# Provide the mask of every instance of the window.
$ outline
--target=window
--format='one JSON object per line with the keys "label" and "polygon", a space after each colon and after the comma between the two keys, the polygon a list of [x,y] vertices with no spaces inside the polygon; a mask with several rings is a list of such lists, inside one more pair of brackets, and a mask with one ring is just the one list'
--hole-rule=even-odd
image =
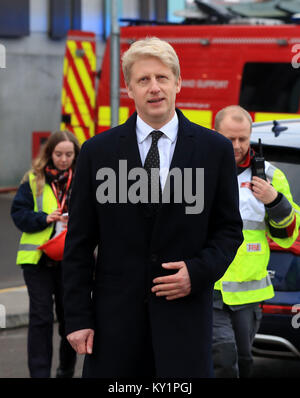
{"label": "window", "polygon": [[29,0],[1,0],[0,25],[0,37],[19,37],[29,35]]}
{"label": "window", "polygon": [[300,83],[300,69],[294,69],[290,63],[246,63],[244,67],[239,104],[249,111],[272,112],[293,113],[297,113],[299,109]]}
{"label": "window", "polygon": [[49,34],[52,39],[61,39],[66,37],[69,29],[80,30],[81,28],[81,0],[50,0],[50,30]]}

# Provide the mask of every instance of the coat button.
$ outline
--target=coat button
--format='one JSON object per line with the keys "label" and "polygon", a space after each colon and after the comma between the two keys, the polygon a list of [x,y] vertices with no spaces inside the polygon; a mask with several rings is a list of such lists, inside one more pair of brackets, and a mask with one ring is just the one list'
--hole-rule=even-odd
{"label": "coat button", "polygon": [[154,263],[156,263],[158,260],[158,258],[156,254],[152,253],[150,257],[150,261]]}

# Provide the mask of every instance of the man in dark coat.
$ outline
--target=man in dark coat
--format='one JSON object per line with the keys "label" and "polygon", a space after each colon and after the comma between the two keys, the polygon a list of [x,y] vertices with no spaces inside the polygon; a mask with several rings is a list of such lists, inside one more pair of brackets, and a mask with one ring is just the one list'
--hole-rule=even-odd
{"label": "man in dark coat", "polygon": [[[69,342],[79,354],[86,354],[83,373],[83,377],[136,377],[147,376],[170,377],[211,377],[213,373],[211,351],[212,329],[212,295],[214,283],[222,276],[233,259],[242,241],[242,224],[239,212],[235,164],[231,142],[217,133],[190,122],[175,106],[176,95],[181,87],[179,62],[174,49],[166,42],[153,37],[133,43],[123,57],[123,69],[128,95],[134,100],[137,112],[124,124],[100,134],[86,142],[81,149],[71,198],[68,231],[63,264],[64,276],[66,328]],[[99,246],[95,269],[93,265],[94,251]]]}

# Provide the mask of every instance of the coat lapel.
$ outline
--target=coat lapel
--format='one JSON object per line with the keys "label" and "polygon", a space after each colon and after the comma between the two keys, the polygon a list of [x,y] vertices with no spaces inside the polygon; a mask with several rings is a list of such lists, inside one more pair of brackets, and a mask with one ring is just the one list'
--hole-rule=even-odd
{"label": "coat lapel", "polygon": [[[137,113],[135,112],[127,121],[122,127],[122,129],[120,132],[119,137],[118,160],[127,160],[127,174],[131,170],[135,168],[143,168],[138,145],[136,133],[136,125]],[[140,209],[142,215],[147,218],[150,216],[149,211],[146,204],[140,202],[135,205]],[[130,185],[134,183],[134,180],[126,183],[128,190]]]}
{"label": "coat lapel", "polygon": [[121,159],[127,160],[127,164],[128,170],[137,167],[142,167],[142,164],[139,151],[136,134],[136,121],[137,115],[135,112],[127,121],[122,127],[119,136],[118,158]]}

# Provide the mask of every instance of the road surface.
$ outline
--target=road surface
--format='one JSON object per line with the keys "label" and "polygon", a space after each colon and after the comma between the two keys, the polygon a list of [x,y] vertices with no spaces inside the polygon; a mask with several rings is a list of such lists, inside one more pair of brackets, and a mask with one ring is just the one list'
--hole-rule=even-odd
{"label": "road surface", "polygon": [[21,234],[21,232],[16,228],[11,219],[10,214],[10,209],[14,193],[8,193],[6,194],[0,194],[0,259],[0,289],[5,288],[24,285],[24,282],[21,268],[16,265],[16,255]]}

